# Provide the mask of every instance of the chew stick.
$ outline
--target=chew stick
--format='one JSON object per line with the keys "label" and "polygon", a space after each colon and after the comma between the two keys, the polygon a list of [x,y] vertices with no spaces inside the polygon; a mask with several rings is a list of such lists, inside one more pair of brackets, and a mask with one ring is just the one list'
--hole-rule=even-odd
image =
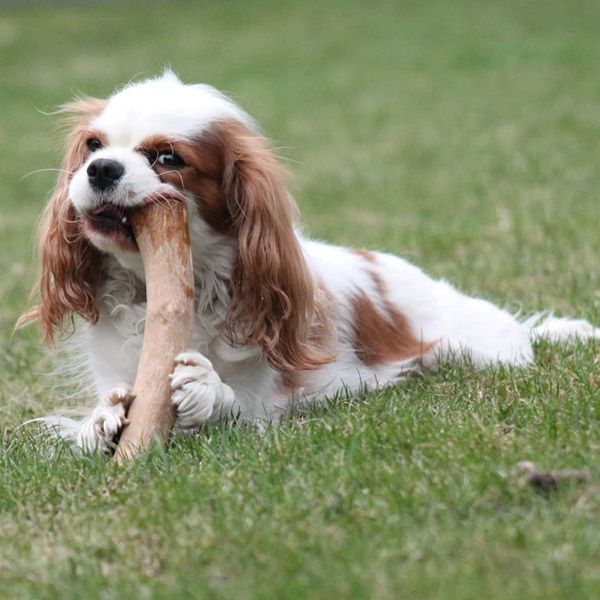
{"label": "chew stick", "polygon": [[174,423],[175,415],[170,399],[171,395],[169,375],[173,370],[175,357],[190,347],[194,317],[194,284],[190,242],[186,218],[186,208],[183,201],[175,198],[166,201],[152,202],[130,213],[130,219],[143,263],[146,283],[147,307],[143,345],[134,387],[135,397],[128,411],[129,424],[123,429],[116,452],[116,460],[122,464],[146,449],[156,440],[165,448]]}

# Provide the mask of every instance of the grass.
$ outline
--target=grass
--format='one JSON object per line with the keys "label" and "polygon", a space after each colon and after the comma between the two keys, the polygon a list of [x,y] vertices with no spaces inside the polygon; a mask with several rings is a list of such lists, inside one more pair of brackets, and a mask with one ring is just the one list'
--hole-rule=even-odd
{"label": "grass", "polygon": [[[168,62],[187,81],[205,81],[229,92],[261,123],[296,173],[296,194],[308,231],[336,243],[395,251],[466,290],[516,310],[554,309],[600,322],[598,207],[599,79],[594,76],[600,56],[600,5],[593,1],[416,2],[348,1],[285,3],[260,0],[252,3],[202,2],[2,5],[0,13],[0,357],[0,598],[452,598],[597,598],[600,594],[599,354],[594,344],[563,348],[541,343],[533,369],[480,372],[457,366],[349,401],[343,399],[261,432],[245,428],[218,427],[193,438],[178,439],[168,455],[155,451],[138,463],[122,468],[96,457],[80,457],[15,428],[23,421],[67,404],[46,375],[52,367],[33,329],[10,336],[34,277],[33,241],[36,221],[56,175],[26,173],[59,165],[55,120],[43,114],[79,91],[104,96],[134,76],[155,74]],[[546,468],[587,468],[592,482],[585,486],[567,485],[549,496],[536,494],[510,474],[520,460],[532,460]]]}

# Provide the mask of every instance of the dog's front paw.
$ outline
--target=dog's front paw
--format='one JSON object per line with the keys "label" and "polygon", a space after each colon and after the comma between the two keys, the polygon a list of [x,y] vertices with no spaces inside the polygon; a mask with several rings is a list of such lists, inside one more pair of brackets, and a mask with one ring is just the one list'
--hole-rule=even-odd
{"label": "dog's front paw", "polygon": [[112,390],[104,397],[99,405],[93,410],[92,414],[83,421],[78,436],[78,445],[85,452],[94,452],[99,451],[107,454],[113,446],[115,438],[123,426],[128,423],[126,413],[128,408],[135,396],[132,389],[125,384]]}
{"label": "dog's front paw", "polygon": [[176,365],[171,377],[172,402],[177,412],[176,425],[183,429],[190,429],[197,428],[208,421],[225,399],[234,394],[228,386],[224,385],[208,359],[198,352],[185,352],[178,355],[175,361]]}

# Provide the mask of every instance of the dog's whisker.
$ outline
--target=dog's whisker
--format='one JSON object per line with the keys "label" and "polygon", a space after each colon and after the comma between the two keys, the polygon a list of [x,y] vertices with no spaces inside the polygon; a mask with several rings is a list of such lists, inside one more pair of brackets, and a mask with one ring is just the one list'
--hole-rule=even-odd
{"label": "dog's whisker", "polygon": [[40,169],[29,172],[21,177],[18,181],[19,183],[32,175],[48,172],[54,172],[63,173],[71,175],[75,172],[63,169],[55,168],[43,168],[45,169]]}

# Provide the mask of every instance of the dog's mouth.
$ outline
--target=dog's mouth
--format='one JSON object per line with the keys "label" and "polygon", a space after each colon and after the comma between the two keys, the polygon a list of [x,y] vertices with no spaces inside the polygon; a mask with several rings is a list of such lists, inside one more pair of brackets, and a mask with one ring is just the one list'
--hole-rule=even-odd
{"label": "dog's mouth", "polygon": [[131,224],[129,218],[129,213],[127,209],[110,204],[104,204],[87,213],[84,217],[84,224],[86,228],[90,233],[99,234],[107,238],[123,249],[128,250],[137,250],[137,245]]}

